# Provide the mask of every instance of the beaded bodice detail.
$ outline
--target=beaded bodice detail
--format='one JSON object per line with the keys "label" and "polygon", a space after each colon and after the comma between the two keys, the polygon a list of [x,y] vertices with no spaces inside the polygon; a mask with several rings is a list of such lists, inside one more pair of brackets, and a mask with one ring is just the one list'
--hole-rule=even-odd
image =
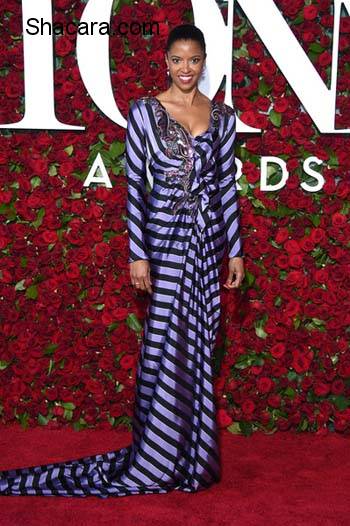
{"label": "beaded bodice detail", "polygon": [[[232,111],[228,106],[216,101],[212,101],[211,106],[209,126],[207,130],[194,137],[187,131],[183,125],[173,118],[157,98],[152,96],[145,96],[140,99],[152,105],[154,111],[155,119],[159,135],[165,145],[165,154],[172,159],[174,158],[181,159],[181,164],[175,169],[169,170],[165,172],[165,176],[166,182],[174,188],[174,184],[182,190],[180,196],[178,191],[174,191],[171,197],[170,209],[174,215],[183,207],[189,209],[193,219],[195,218],[201,197],[206,192],[202,184],[197,186],[199,191],[193,191],[193,187],[192,183],[195,170],[195,152],[196,144],[214,132],[218,132],[220,121],[220,115],[228,109]],[[205,195],[204,201],[208,202],[208,197]]]}

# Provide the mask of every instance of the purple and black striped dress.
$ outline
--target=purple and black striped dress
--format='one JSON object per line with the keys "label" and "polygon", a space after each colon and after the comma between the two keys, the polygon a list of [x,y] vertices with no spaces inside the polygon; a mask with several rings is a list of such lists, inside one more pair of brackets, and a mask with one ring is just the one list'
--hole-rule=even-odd
{"label": "purple and black striped dress", "polygon": [[[227,246],[229,257],[243,256],[240,230],[238,197],[235,184],[236,166],[234,152],[236,115],[228,105],[214,100],[211,104],[210,125],[206,131],[194,137],[172,117],[156,97],[146,96],[135,101],[129,109],[126,138],[126,172],[128,184],[127,213],[130,249],[128,262],[144,259],[150,262],[152,292],[145,321],[136,381],[136,394],[131,445],[118,450],[67,461],[0,472],[0,495],[85,496],[125,496],[139,494],[164,493],[174,489],[193,493],[206,488],[220,479],[220,467],[211,360],[220,317],[220,295],[219,278],[224,252]],[[147,191],[147,165],[153,180],[151,192]]]}

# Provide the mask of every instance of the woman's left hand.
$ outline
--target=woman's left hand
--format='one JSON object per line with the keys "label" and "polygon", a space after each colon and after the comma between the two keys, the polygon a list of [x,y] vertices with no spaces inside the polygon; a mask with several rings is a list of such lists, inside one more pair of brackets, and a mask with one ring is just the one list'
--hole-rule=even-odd
{"label": "woman's left hand", "polygon": [[[244,265],[242,257],[234,257],[229,259],[229,263],[228,265],[229,271],[227,279],[224,287],[228,289],[237,288],[240,286],[244,278]],[[235,280],[232,278],[235,274]]]}

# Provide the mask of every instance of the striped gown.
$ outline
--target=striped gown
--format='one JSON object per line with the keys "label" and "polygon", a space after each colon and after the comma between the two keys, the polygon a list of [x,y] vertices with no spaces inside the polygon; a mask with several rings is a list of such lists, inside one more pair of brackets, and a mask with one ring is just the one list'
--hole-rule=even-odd
{"label": "striped gown", "polygon": [[[212,101],[209,129],[194,137],[172,117],[156,97],[141,97],[132,104],[128,113],[126,140],[126,172],[128,185],[127,220],[129,239],[129,262],[141,259],[149,260],[153,289],[144,326],[143,338],[137,370],[131,445],[118,450],[61,462],[8,470],[0,472],[0,495],[86,496],[91,495],[101,497],[168,492],[173,489],[189,492],[203,490],[220,479],[220,464],[213,392],[211,359],[220,317],[220,299],[219,274],[226,246],[230,257],[243,255],[240,234],[238,197],[236,191],[234,145],[236,132],[234,111],[224,103]],[[147,164],[153,179],[152,192],[146,192]]]}

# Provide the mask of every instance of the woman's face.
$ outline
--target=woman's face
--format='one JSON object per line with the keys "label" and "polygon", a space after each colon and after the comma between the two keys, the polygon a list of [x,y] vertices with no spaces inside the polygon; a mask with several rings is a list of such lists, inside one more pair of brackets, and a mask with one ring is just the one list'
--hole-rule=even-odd
{"label": "woman's face", "polygon": [[183,39],[175,41],[165,56],[166,63],[169,69],[169,74],[174,84],[183,91],[191,90],[199,81],[205,61],[204,53],[199,43],[193,40],[181,40]]}

